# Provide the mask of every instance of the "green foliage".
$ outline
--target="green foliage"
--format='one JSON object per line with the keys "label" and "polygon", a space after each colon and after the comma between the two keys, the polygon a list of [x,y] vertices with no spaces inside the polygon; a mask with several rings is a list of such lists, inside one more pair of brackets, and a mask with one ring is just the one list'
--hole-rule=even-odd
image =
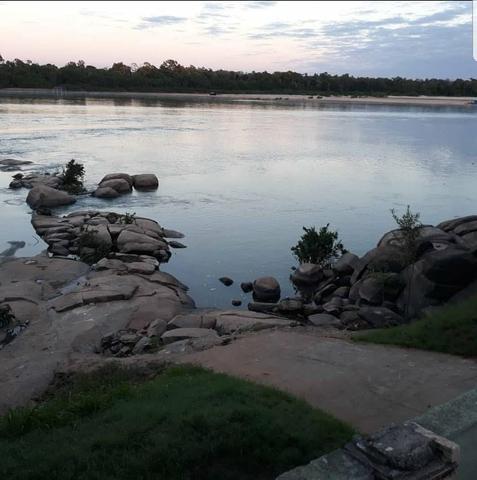
{"label": "green foliage", "polygon": [[107,257],[111,250],[110,245],[105,242],[100,240],[97,235],[97,230],[93,229],[82,231],[79,237],[79,244],[80,260],[90,265],[95,264],[103,258]]}
{"label": "green foliage", "polygon": [[63,189],[70,193],[75,194],[82,193],[84,190],[83,182],[85,170],[83,164],[76,163],[74,159],[71,159],[66,165],[62,172],[63,184]]}
{"label": "green foliage", "polygon": [[291,248],[294,255],[300,263],[311,263],[318,264],[324,267],[329,265],[340,255],[346,252],[341,242],[338,238],[338,233],[329,229],[329,224],[320,228],[318,233],[315,227],[303,227],[304,233],[296,245]]}
{"label": "green foliage", "polygon": [[355,335],[354,340],[373,343],[396,345],[440,352],[471,357],[477,357],[477,296],[457,305],[449,305],[419,320],[409,324],[382,330],[377,330]]}
{"label": "green foliage", "polygon": [[109,68],[97,68],[82,61],[68,63],[61,67],[50,64],[42,65],[15,59],[0,63],[0,88],[46,88],[50,89],[60,86],[67,89],[105,91],[159,91],[192,92],[267,92],[280,94],[293,93],[302,93],[325,96],[336,95],[374,96],[395,95],[427,95],[477,97],[477,78],[465,80],[423,79],[354,77],[348,74],[340,75],[332,75],[326,72],[307,75],[289,71],[285,72],[244,72],[221,70],[214,71],[208,68],[191,66],[186,67],[173,60],[167,60],[158,67],[146,62],[140,66],[134,64],[128,65],[118,61]]}
{"label": "green foliage", "polygon": [[334,418],[283,392],[195,367],[182,366],[169,368],[153,379],[141,382],[135,373],[130,381],[122,369],[97,375],[90,382],[85,374],[79,387],[76,381],[36,407],[14,410],[0,420],[0,448],[2,477],[12,480],[31,478],[57,480],[114,479],[223,480],[274,479],[278,474],[341,446],[353,436],[353,430]]}
{"label": "green foliage", "polygon": [[119,223],[124,224],[135,224],[136,222],[136,214],[135,212],[133,213],[126,212],[123,216],[120,217],[119,222]]}
{"label": "green foliage", "polygon": [[13,314],[9,305],[0,305],[0,328],[3,328],[8,326],[15,318]]}
{"label": "green foliage", "polygon": [[409,264],[414,262],[416,258],[418,244],[417,243],[422,225],[419,219],[420,217],[420,213],[413,214],[410,209],[410,206],[408,205],[404,214],[400,218],[394,209],[391,209],[392,216],[399,228],[402,236],[404,251]]}

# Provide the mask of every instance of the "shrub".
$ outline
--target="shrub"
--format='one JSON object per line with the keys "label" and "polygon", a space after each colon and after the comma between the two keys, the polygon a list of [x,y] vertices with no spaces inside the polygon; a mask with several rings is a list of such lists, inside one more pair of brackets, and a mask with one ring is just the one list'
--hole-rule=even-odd
{"label": "shrub", "polygon": [[329,229],[329,224],[320,228],[318,233],[315,227],[303,227],[304,233],[296,245],[291,248],[293,254],[300,263],[312,263],[320,265],[324,267],[329,265],[340,255],[346,252],[341,242],[338,238],[338,233]]}
{"label": "shrub", "polygon": [[119,223],[124,224],[135,224],[136,222],[136,213],[130,213],[126,212],[125,215],[120,218]]}
{"label": "shrub", "polygon": [[63,188],[70,193],[76,194],[84,191],[83,182],[84,174],[85,170],[83,165],[78,163],[72,158],[66,165],[62,172],[63,184]]}
{"label": "shrub", "polygon": [[0,308],[0,328],[3,328],[9,325],[14,319],[15,318],[13,314],[9,305],[1,305]]}
{"label": "shrub", "polygon": [[80,257],[81,261],[90,265],[98,262],[103,258],[107,257],[111,250],[109,245],[104,242],[99,240],[96,234],[97,230],[93,230],[83,231],[79,237],[79,247]]}
{"label": "shrub", "polygon": [[420,217],[420,213],[412,213],[409,204],[404,214],[399,218],[395,210],[391,209],[392,216],[401,231],[402,236],[404,253],[408,264],[413,263],[416,259],[418,243],[417,243],[422,225],[419,219]]}

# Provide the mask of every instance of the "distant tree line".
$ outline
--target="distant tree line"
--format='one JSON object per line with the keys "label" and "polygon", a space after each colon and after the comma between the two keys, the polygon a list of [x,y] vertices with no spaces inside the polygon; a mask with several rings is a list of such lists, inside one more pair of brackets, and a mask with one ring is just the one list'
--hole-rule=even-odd
{"label": "distant tree line", "polygon": [[0,55],[0,88],[48,88],[61,87],[71,90],[177,92],[203,92],[258,93],[263,92],[282,94],[301,93],[327,95],[414,95],[477,96],[477,79],[423,79],[354,77],[348,74],[340,75],[332,75],[326,72],[312,75],[296,73],[291,71],[281,72],[243,72],[181,66],[176,60],[167,60],[157,67],[147,62],[140,66],[133,64],[115,63],[109,68],[98,68],[88,65],[84,61],[70,62],[61,67],[51,64],[40,65],[32,62],[19,60],[5,61]]}

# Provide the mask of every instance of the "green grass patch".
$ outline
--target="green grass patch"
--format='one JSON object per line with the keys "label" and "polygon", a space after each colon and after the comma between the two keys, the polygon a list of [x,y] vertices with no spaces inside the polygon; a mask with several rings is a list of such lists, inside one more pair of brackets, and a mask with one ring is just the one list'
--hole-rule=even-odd
{"label": "green grass patch", "polygon": [[357,334],[353,337],[354,341],[396,345],[440,352],[469,357],[477,357],[477,296],[457,305],[450,305],[424,318],[413,323],[396,327]]}
{"label": "green grass patch", "polygon": [[343,445],[355,433],[349,426],[289,395],[274,389],[195,367],[168,367],[155,378],[146,380],[138,373],[112,367],[78,377],[62,386],[37,407],[16,409],[0,419],[0,478],[17,479],[91,479],[112,480],[131,479],[198,480],[273,479],[280,473],[308,461]]}

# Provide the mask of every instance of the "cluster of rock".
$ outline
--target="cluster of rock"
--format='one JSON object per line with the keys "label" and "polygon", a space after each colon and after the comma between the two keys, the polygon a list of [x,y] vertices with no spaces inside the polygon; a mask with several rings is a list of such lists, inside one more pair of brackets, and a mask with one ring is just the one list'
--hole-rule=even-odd
{"label": "cluster of rock", "polygon": [[112,174],[109,174],[103,177],[93,195],[99,198],[115,198],[121,195],[126,194],[131,192],[133,187],[137,190],[147,191],[150,190],[156,190],[158,187],[158,180],[155,174],[147,174],[131,175],[124,173],[116,173]]}
{"label": "cluster of rock", "polygon": [[0,162],[0,171],[16,171],[20,170],[22,166],[29,165],[33,163],[30,161],[13,159],[9,158],[5,158],[7,159],[1,159]]}
{"label": "cluster of rock", "polygon": [[417,252],[413,262],[409,263],[402,230],[394,230],[385,234],[374,248],[360,258],[352,253],[346,253],[329,268],[307,263],[300,265],[292,275],[290,279],[300,293],[300,297],[278,301],[280,289],[277,281],[271,278],[259,279],[252,284],[245,284],[247,290],[253,290],[255,302],[249,304],[249,310],[263,311],[302,318],[317,326],[329,325],[352,330],[384,327],[398,325],[416,318],[458,296],[463,297],[468,292],[477,292],[477,216],[469,216],[443,222],[437,226],[421,226],[417,243]]}
{"label": "cluster of rock", "polygon": [[150,219],[118,214],[113,212],[77,211],[62,217],[33,213],[31,222],[37,234],[47,243],[52,254],[64,256],[75,255],[85,260],[94,259],[87,263],[94,263],[104,257],[108,257],[107,262],[130,255],[138,255],[148,259],[141,262],[148,265],[139,267],[143,270],[149,270],[154,271],[157,262],[167,262],[171,255],[167,238],[179,238],[184,237],[181,233],[163,228],[156,222]]}
{"label": "cluster of rock", "polygon": [[100,353],[120,357],[157,351],[166,348],[170,351],[200,350],[227,343],[235,336],[243,333],[278,327],[291,327],[297,325],[297,322],[281,318],[277,316],[245,311],[241,312],[217,310],[193,310],[189,312],[179,314],[169,321],[157,318],[150,323],[144,325],[142,329],[132,328],[106,334],[101,340]]}

